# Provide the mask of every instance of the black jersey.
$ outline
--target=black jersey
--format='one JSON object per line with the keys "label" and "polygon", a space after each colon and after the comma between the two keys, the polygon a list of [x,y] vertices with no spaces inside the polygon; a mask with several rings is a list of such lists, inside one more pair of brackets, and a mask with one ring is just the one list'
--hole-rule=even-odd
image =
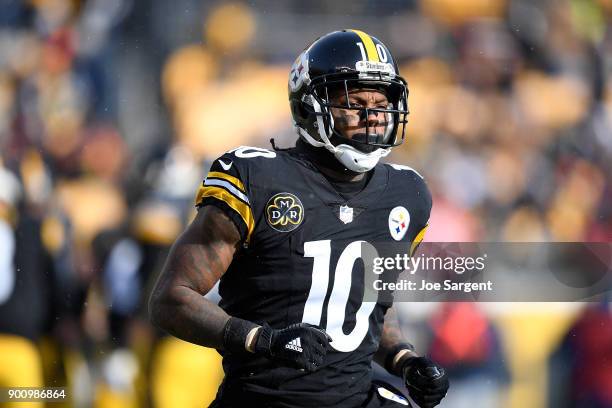
{"label": "black jersey", "polygon": [[314,374],[279,366],[265,358],[249,354],[225,353],[223,363],[226,376],[217,399],[224,400],[248,396],[252,402],[264,396],[267,406],[292,407],[313,406],[356,407],[365,400],[371,383],[371,363],[378,346],[388,304],[364,300],[364,270],[360,252],[362,243],[399,242],[410,248],[422,240],[431,209],[431,196],[422,177],[408,167],[384,164],[377,164],[364,190],[347,200],[340,195],[314,165],[296,150],[274,151],[251,147],[240,147],[225,154],[214,162],[198,193],[197,205],[217,205],[238,225],[244,244],[220,281],[221,307],[231,315],[280,329],[297,322],[313,323],[325,329],[332,339],[332,349],[321,368]]}

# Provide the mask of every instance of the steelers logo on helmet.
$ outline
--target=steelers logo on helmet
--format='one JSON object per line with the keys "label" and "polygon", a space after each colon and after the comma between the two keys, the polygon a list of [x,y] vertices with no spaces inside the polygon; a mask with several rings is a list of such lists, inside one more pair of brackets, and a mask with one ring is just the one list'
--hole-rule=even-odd
{"label": "steelers logo on helmet", "polygon": [[310,82],[308,64],[308,52],[304,51],[297,57],[292,66],[290,71],[288,85],[289,83],[289,91],[295,91],[299,89],[304,85],[308,85]]}
{"label": "steelers logo on helmet", "polygon": [[294,230],[303,222],[304,216],[304,208],[299,198],[293,194],[287,192],[283,192],[274,195],[269,200],[266,206],[266,219],[268,224],[274,229],[280,232],[289,232]]}

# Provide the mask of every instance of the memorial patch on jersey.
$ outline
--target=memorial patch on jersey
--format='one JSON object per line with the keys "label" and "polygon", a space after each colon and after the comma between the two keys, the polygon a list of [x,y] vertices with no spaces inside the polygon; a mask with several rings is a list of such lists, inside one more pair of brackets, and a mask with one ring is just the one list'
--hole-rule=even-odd
{"label": "memorial patch on jersey", "polygon": [[410,216],[408,211],[405,207],[397,206],[391,210],[388,221],[390,234],[394,240],[399,241],[404,237],[408,229],[410,222]]}
{"label": "memorial patch on jersey", "polygon": [[289,232],[297,228],[302,222],[304,218],[304,208],[298,197],[290,193],[284,192],[282,193],[278,193],[271,197],[266,206],[266,219],[269,225],[274,229],[281,232]]}

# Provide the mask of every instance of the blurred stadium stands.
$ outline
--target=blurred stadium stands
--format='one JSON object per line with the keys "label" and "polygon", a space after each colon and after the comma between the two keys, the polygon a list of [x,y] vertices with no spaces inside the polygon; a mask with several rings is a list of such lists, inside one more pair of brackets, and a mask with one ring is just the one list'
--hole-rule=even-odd
{"label": "blurred stadium stands", "polygon": [[[326,32],[343,28],[360,28],[386,42],[400,60],[401,72],[410,85],[410,121],[406,143],[393,151],[390,161],[414,166],[427,179],[435,198],[427,241],[612,241],[612,0],[422,0],[290,1],[260,0],[237,2],[135,0],[0,0],[0,261],[0,361],[23,354],[29,363],[0,364],[0,385],[68,386],[73,401],[65,406],[128,407],[202,406],[213,397],[222,376],[217,353],[163,336],[148,324],[145,300],[170,244],[193,215],[193,197],[212,158],[241,143],[265,147],[272,136],[283,147],[295,141],[286,95],[286,80],[291,62],[307,43]],[[458,385],[441,406],[542,407],[612,407],[612,378],[611,368],[600,368],[603,388],[573,391],[572,384],[578,369],[549,379],[549,359],[555,349],[589,350],[589,337],[573,348],[563,341],[570,327],[584,328],[593,314],[582,304],[478,304],[469,309],[435,304],[400,304],[404,332],[424,351],[431,350],[456,368]],[[8,262],[19,252],[40,262],[27,264],[37,284],[24,287],[24,272]],[[606,302],[598,324],[606,334],[611,330],[610,308]],[[610,354],[612,338],[607,335],[597,347]],[[491,335],[485,341],[473,335],[474,326]],[[444,346],[444,339],[458,341],[457,351]],[[19,289],[24,297],[16,303],[9,298]],[[490,349],[490,354],[475,354],[471,347]],[[465,377],[467,365],[481,377]],[[473,405],[461,405],[470,390]]]}

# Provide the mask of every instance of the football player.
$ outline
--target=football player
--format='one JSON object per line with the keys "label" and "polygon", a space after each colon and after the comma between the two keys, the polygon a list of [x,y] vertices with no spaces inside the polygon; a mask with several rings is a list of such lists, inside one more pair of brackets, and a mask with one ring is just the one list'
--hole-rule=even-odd
{"label": "football player", "polygon": [[[406,85],[388,48],[376,38],[356,29],[333,32],[316,40],[297,57],[289,76],[289,101],[298,138],[295,148],[270,150],[245,146],[229,151],[214,162],[197,195],[196,204],[199,210],[195,220],[176,241],[151,297],[150,310],[153,323],[182,339],[221,351],[225,376],[212,407],[397,407],[410,405],[398,391],[372,381],[372,359],[382,364],[390,373],[403,377],[413,400],[422,408],[436,406],[445,395],[449,384],[444,370],[426,357],[418,356],[411,345],[402,339],[390,303],[365,299],[367,275],[361,248],[387,242],[399,243],[412,250],[422,241],[431,209],[431,196],[422,177],[409,167],[383,164],[378,161],[403,141],[408,112]],[[222,299],[218,307],[203,297],[218,280]]]}

